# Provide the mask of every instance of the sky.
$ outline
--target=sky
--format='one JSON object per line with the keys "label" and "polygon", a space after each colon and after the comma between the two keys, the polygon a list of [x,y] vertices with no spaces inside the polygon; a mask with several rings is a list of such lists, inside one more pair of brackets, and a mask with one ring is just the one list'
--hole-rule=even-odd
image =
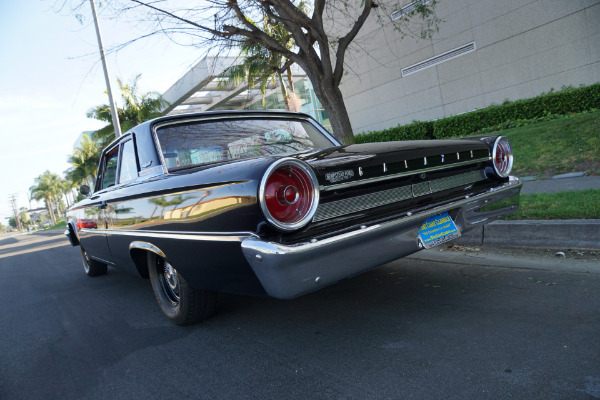
{"label": "sky", "polygon": [[[86,113],[95,106],[108,103],[106,87],[90,6],[81,9],[82,23],[70,11],[56,11],[56,0],[0,0],[0,223],[6,226],[9,222],[5,218],[13,215],[8,198],[15,194],[18,207],[35,208],[44,206],[43,202],[28,201],[29,188],[35,184],[35,178],[48,170],[61,176],[69,166],[67,159],[73,150],[73,144],[82,132],[97,130],[107,124],[86,117]],[[135,43],[106,56],[113,92],[118,106],[122,105],[116,80],[129,81],[138,74],[142,74],[140,82],[141,92],[155,91],[162,94],[204,56],[201,49],[176,45],[165,38],[156,36]],[[141,34],[134,24],[112,19],[109,13],[101,9],[96,1],[104,47],[109,49]]]}

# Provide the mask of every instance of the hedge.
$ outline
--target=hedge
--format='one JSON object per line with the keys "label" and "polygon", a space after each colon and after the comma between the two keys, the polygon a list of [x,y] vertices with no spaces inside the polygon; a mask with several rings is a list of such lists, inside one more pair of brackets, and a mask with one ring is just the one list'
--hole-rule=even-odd
{"label": "hedge", "polygon": [[433,130],[433,122],[428,121],[424,122],[418,121],[413,122],[413,123],[384,130],[372,132],[365,134],[356,135],[355,138],[356,143],[382,142],[387,141],[416,140],[429,139],[434,139]]}
{"label": "hedge", "polygon": [[361,143],[400,140],[436,139],[465,136],[492,127],[510,126],[509,121],[526,120],[531,120],[557,114],[561,115],[586,111],[600,108],[600,82],[589,86],[577,88],[568,87],[558,92],[551,92],[534,98],[519,100],[513,102],[507,101],[501,105],[493,105],[479,110],[445,118],[430,122],[424,122],[416,121],[410,124],[379,131],[371,132],[355,136],[356,143]]}

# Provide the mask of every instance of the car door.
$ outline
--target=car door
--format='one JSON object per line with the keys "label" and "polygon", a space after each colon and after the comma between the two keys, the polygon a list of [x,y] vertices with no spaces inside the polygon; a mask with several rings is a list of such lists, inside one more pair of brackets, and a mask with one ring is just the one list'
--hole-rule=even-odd
{"label": "car door", "polygon": [[132,262],[130,254],[129,245],[132,239],[129,233],[132,226],[138,218],[140,210],[136,205],[135,199],[144,195],[139,188],[140,184],[139,169],[139,163],[136,150],[136,141],[133,134],[121,140],[120,147],[119,164],[115,188],[111,191],[105,211],[108,247],[115,262],[121,269],[135,271],[135,266]]}
{"label": "car door", "polygon": [[86,208],[85,213],[94,223],[93,229],[81,229],[79,233],[83,246],[90,257],[109,264],[114,264],[114,260],[110,251],[107,240],[108,222],[108,217],[107,210],[112,191],[116,189],[117,180],[119,165],[119,158],[121,142],[119,142],[102,153],[99,171],[94,192],[90,198],[91,202]]}

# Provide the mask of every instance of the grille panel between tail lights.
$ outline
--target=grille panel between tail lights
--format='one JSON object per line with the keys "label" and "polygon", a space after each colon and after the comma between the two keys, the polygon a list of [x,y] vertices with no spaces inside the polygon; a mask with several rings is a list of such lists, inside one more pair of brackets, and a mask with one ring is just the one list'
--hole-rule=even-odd
{"label": "grille panel between tail lights", "polygon": [[317,222],[370,209],[434,193],[467,185],[481,181],[485,179],[483,171],[479,170],[457,175],[400,187],[366,194],[350,198],[335,201],[319,205],[312,222]]}

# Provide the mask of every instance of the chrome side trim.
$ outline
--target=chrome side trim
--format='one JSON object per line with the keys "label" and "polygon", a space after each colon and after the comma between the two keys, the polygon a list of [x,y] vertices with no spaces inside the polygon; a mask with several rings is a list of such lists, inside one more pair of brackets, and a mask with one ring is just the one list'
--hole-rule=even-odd
{"label": "chrome side trim", "polygon": [[88,254],[88,255],[90,258],[108,265],[116,265],[113,262],[103,259],[99,257],[98,257]]}
{"label": "chrome side trim", "polygon": [[161,250],[157,247],[149,243],[140,241],[136,241],[131,243],[129,247],[130,251],[134,249],[139,249],[152,252],[162,257],[162,258],[166,258],[166,256],[162,250]]}
{"label": "chrome side trim", "polygon": [[448,164],[441,166],[431,167],[419,169],[418,170],[402,172],[394,174],[371,178],[331,185],[318,187],[322,191],[328,191],[356,186],[393,179],[401,177],[409,176],[427,172],[431,172],[448,169],[454,167],[462,166],[484,162],[491,160],[491,157],[488,157]]}
{"label": "chrome side trim", "polygon": [[257,238],[259,236],[250,232],[225,232],[221,233],[217,232],[193,232],[171,231],[128,230],[122,229],[81,229],[81,231],[95,234],[99,234],[151,238],[159,238],[185,240],[204,241],[231,242],[241,242],[246,239],[253,237]]}

